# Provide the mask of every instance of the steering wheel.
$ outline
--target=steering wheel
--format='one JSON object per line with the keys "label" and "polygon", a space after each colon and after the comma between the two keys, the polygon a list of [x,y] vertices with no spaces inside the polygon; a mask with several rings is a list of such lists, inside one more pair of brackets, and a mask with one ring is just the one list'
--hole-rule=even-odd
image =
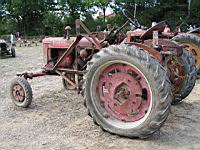
{"label": "steering wheel", "polygon": [[124,9],[123,8],[122,12],[125,17],[137,28],[140,28],[141,26],[138,21],[128,10]]}
{"label": "steering wheel", "polygon": [[[116,27],[116,26],[112,28],[110,32],[105,39],[105,40],[109,41],[113,41],[118,33],[130,22],[137,28],[140,28],[141,26],[136,18],[134,18],[132,14],[127,10],[123,9],[122,11],[123,15],[127,18],[127,21],[120,27]],[[132,19],[133,18],[135,19]]]}
{"label": "steering wheel", "polygon": [[118,33],[120,32],[119,28],[116,26],[115,26],[108,32],[110,33],[106,36],[105,40],[109,41],[109,43],[113,41]]}

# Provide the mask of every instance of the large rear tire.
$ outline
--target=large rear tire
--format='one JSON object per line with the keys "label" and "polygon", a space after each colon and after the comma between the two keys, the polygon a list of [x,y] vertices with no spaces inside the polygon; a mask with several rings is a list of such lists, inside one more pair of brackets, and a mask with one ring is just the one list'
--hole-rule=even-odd
{"label": "large rear tire", "polygon": [[175,41],[183,45],[185,48],[186,49],[191,53],[195,60],[195,62],[197,69],[198,73],[200,70],[200,37],[197,36],[192,34],[181,34],[176,36],[172,39]]}
{"label": "large rear tire", "polygon": [[95,123],[105,130],[111,133],[131,138],[136,137],[143,138],[147,137],[159,129],[165,121],[169,113],[172,98],[171,85],[165,70],[159,63],[142,50],[135,47],[122,44],[118,46],[110,46],[101,50],[101,51],[93,56],[92,60],[88,62],[87,71],[84,77],[83,92],[86,106],[88,110],[88,114],[93,118]]}

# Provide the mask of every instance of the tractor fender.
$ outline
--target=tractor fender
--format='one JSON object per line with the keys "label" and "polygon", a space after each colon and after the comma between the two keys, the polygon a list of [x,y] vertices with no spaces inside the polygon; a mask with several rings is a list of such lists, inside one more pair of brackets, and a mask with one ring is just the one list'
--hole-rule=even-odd
{"label": "tractor fender", "polygon": [[[178,44],[175,42],[171,40],[167,39],[159,39],[158,41],[158,45],[161,46],[163,51],[166,52],[173,52],[173,54],[174,54],[178,57],[180,57],[183,53],[183,47]],[[149,46],[149,47],[153,48],[153,39],[147,39],[149,40],[145,40],[144,43],[144,44]]]}
{"label": "tractor fender", "polygon": [[162,64],[163,59],[162,54],[152,47],[148,46],[149,45],[138,43],[132,42],[130,43],[126,43],[126,44],[135,46],[142,49],[148,53],[160,63]]}
{"label": "tractor fender", "polygon": [[158,23],[154,26],[150,28],[140,36],[140,39],[143,40],[151,39],[153,36],[153,31],[158,31],[158,33],[162,33],[164,30],[166,25],[166,21],[162,21]]}

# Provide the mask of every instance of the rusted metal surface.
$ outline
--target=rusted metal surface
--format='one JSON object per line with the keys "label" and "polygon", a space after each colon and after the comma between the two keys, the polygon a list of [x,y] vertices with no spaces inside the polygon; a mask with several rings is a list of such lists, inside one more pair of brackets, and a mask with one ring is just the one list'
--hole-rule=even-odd
{"label": "rusted metal surface", "polygon": [[170,76],[169,77],[173,87],[172,90],[172,91],[174,95],[178,93],[180,93],[180,92],[182,88],[187,75],[186,74],[185,70],[185,66],[183,65],[181,60],[180,59],[180,58],[175,57],[171,57],[171,58],[167,60],[166,65]]}
{"label": "rusted metal surface", "polygon": [[54,71],[57,73],[71,85],[72,87],[77,88],[77,84],[71,80],[69,80],[71,79],[60,71],[56,70]]}
{"label": "rusted metal surface", "polygon": [[142,34],[140,38],[143,40],[150,39],[152,38],[153,32],[154,31],[156,30],[160,33],[164,31],[166,23],[167,22],[163,21],[156,24],[156,25],[150,28],[144,33]]}
{"label": "rusted metal surface", "polygon": [[127,41],[126,44],[133,45],[137,47],[141,48],[154,58],[157,60],[158,60],[158,63],[159,61],[162,65],[163,58],[160,52],[159,52],[152,47],[149,46],[145,44],[133,42],[128,43]]}
{"label": "rusted metal surface", "polygon": [[133,38],[139,37],[139,39],[141,35],[145,33],[145,31],[129,31],[128,30],[127,35],[126,41],[128,42],[132,42],[133,40]]}
{"label": "rusted metal surface", "polygon": [[[162,51],[159,53],[163,55],[164,59],[163,65],[166,66],[169,73],[169,77],[173,87],[173,91],[174,95],[178,93],[180,93],[181,88],[182,90],[182,85],[184,82],[186,77],[186,73],[184,69],[185,66],[183,66],[180,56],[182,55],[183,51],[183,47],[178,45],[175,43],[167,39],[159,39],[158,41],[158,45],[161,46],[162,50]],[[153,40],[151,39],[143,41],[145,42],[143,43],[146,44],[151,47],[153,47]]]}
{"label": "rusted metal surface", "polygon": [[65,79],[63,76],[63,80],[64,78],[63,83],[64,85],[67,90],[76,90],[77,86],[78,88],[77,82],[78,84],[78,79],[76,82],[75,78],[75,74],[70,73],[72,74],[66,73],[68,74],[63,73],[63,75],[69,79],[69,80],[75,84],[72,85],[66,80]]}
{"label": "rusted metal surface", "polygon": [[[158,41],[158,45],[161,46],[162,46],[162,50],[165,51],[170,51],[174,52],[175,55],[179,57],[180,56],[182,55],[183,51],[183,47],[167,39],[159,39]],[[153,47],[153,40],[151,39],[147,40],[145,40],[144,43],[145,44],[149,46],[149,47]]]}
{"label": "rusted metal surface", "polygon": [[128,38],[132,36],[133,38],[133,36],[136,37],[140,37],[143,33],[144,35],[145,31],[140,31],[134,30],[136,31],[128,31],[127,34],[127,38],[130,39]]}
{"label": "rusted metal surface", "polygon": [[181,43],[184,47],[185,48],[190,52],[191,52],[191,53],[193,56],[195,60],[195,64],[199,66],[200,64],[200,52],[199,47],[191,42],[186,42],[184,43],[185,42]]}
{"label": "rusted metal surface", "polygon": [[17,76],[24,77],[26,79],[31,79],[35,77],[45,76],[46,75],[51,75],[49,73],[44,70],[38,70],[40,71],[31,72],[27,72],[19,74],[17,74]]}
{"label": "rusted metal surface", "polygon": [[102,105],[106,110],[109,114],[117,119],[127,122],[133,122],[139,120],[143,118],[147,112],[150,106],[151,96],[150,88],[143,74],[134,67],[128,65],[122,64],[113,64],[104,69],[101,74],[100,77],[97,89]]}

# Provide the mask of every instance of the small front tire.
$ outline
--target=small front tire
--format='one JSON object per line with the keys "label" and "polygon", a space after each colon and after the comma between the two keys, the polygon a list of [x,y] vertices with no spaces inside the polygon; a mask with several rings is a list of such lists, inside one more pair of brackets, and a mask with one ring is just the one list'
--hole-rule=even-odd
{"label": "small front tire", "polygon": [[31,104],[32,100],[32,89],[29,83],[25,78],[21,77],[16,77],[18,78],[13,79],[11,83],[10,89],[10,93],[12,100],[12,101],[16,106],[26,108]]}

